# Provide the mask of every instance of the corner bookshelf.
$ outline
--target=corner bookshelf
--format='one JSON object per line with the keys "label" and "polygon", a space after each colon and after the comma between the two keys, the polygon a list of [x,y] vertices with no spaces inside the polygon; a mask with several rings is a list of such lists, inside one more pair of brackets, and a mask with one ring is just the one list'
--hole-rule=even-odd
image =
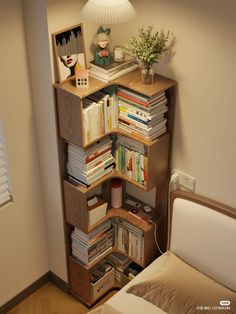
{"label": "corner bookshelf", "polygon": [[[163,76],[155,75],[155,82],[151,85],[141,85],[139,70],[135,70],[115,80],[105,83],[93,78],[89,78],[89,87],[81,89],[76,88],[73,81],[68,81],[62,84],[55,84],[56,102],[56,110],[58,127],[59,160],[64,209],[64,224],[69,284],[71,293],[86,305],[91,306],[112,288],[121,288],[129,279],[119,282],[114,277],[112,270],[94,284],[89,281],[95,266],[104,260],[106,254],[102,254],[95,262],[88,266],[72,255],[71,234],[75,227],[87,234],[95,229],[105,221],[109,220],[114,221],[119,218],[141,230],[143,237],[143,244],[142,248],[143,260],[140,262],[129,256],[130,260],[143,268],[153,261],[158,255],[154,237],[154,226],[151,222],[142,220],[129,213],[131,206],[123,202],[122,208],[114,209],[111,205],[111,182],[113,178],[122,178],[123,199],[135,199],[126,193],[126,181],[142,191],[149,191],[156,187],[156,202],[151,214],[152,221],[156,222],[158,242],[164,251],[166,244],[167,209],[168,197],[168,184],[170,173],[170,161],[175,108],[176,82]],[[148,97],[152,97],[164,91],[167,99],[168,110],[165,114],[166,121],[166,132],[153,140],[149,140],[139,135],[117,127],[103,135],[98,137],[87,144],[84,143],[83,130],[83,119],[82,114],[84,98],[109,86],[121,86]],[[86,150],[106,137],[119,134],[127,138],[138,142],[144,145],[148,162],[148,178],[145,186],[114,169],[110,172],[86,187],[71,180],[67,174],[67,147],[69,143]],[[97,194],[98,187],[100,189],[99,196],[108,203],[107,215],[91,226],[89,226],[89,213],[87,201],[90,196]],[[114,241],[111,252],[120,252]],[[125,256],[130,255],[122,251]],[[138,200],[142,205],[141,209],[144,204]]]}

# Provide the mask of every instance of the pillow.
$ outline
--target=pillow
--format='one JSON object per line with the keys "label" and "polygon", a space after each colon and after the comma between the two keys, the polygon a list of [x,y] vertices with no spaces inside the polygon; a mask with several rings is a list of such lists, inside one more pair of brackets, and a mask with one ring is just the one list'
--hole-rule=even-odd
{"label": "pillow", "polygon": [[[131,293],[146,300],[157,306],[167,313],[172,314],[214,313],[236,313],[236,293],[223,286],[192,267],[185,263],[172,253],[167,251],[166,258],[162,264],[151,278],[130,287],[126,292]],[[229,304],[231,305],[223,305],[222,301],[230,301],[228,302],[223,304]]]}

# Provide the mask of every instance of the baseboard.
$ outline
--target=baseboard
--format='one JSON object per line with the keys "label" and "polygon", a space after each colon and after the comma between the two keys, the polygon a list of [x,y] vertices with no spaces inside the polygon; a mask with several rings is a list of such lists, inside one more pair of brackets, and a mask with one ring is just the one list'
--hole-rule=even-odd
{"label": "baseboard", "polygon": [[0,314],[4,314],[11,310],[14,307],[37,290],[42,286],[49,281],[50,281],[55,284],[55,285],[66,293],[68,294],[69,292],[69,288],[68,284],[51,271],[49,271],[33,283],[18,294],[17,295],[2,306],[0,308]]}
{"label": "baseboard", "polygon": [[67,283],[55,274],[53,272],[49,271],[49,280],[53,283],[59,288],[63,291],[68,294],[70,293],[70,291],[68,283]]}

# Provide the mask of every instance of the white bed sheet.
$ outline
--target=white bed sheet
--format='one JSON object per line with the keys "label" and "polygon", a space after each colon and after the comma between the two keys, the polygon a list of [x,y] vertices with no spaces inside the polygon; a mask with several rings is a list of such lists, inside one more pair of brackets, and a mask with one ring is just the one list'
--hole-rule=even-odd
{"label": "white bed sheet", "polygon": [[135,296],[136,295],[126,293],[126,290],[131,286],[152,276],[163,262],[166,258],[165,254],[155,260],[139,274],[109,300],[106,303],[113,307],[115,309],[119,311],[124,314],[161,314],[166,313],[156,306],[151,303],[144,300],[143,298]]}

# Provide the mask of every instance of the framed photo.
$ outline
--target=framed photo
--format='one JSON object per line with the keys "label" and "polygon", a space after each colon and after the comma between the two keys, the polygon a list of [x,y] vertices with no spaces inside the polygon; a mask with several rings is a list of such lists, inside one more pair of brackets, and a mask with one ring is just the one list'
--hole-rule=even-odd
{"label": "framed photo", "polygon": [[82,68],[86,68],[86,61],[84,41],[83,30],[82,23],[74,26],[57,32],[52,34],[53,38],[54,48],[58,78],[59,82],[61,83],[65,81],[69,80],[75,76],[75,68],[78,63]]}

